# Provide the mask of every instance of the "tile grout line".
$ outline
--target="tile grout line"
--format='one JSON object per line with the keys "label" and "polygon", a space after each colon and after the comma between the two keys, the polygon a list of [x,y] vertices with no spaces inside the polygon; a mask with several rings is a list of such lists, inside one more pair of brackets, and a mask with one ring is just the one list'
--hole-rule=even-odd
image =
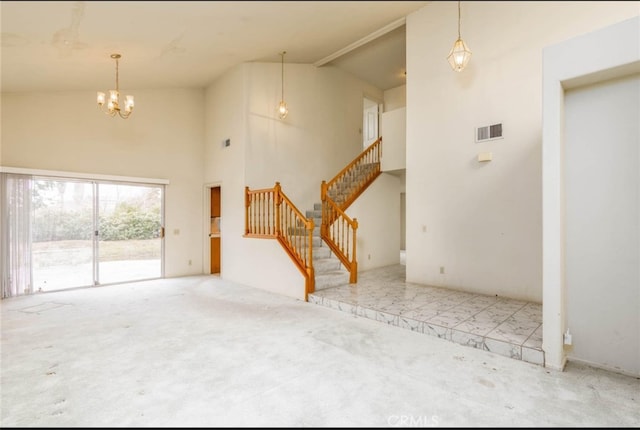
{"label": "tile grout line", "polygon": [[[408,327],[400,325],[400,315],[372,308],[363,307],[363,309],[368,309],[376,313],[376,318],[371,318],[364,313],[359,315],[356,308],[359,306],[333,299],[328,300],[337,302],[337,308],[330,305],[323,305],[326,307],[355,316],[397,327],[403,329],[413,331],[430,336],[433,336],[442,339],[465,346],[469,345],[453,341],[453,331],[456,327],[447,327],[427,321],[422,321],[410,318],[409,319],[423,324],[423,331],[419,332]],[[459,330],[456,331],[472,336],[477,336],[481,338],[481,345],[486,345],[487,338],[488,339],[509,345],[520,350],[519,358],[509,355],[500,354],[494,351],[487,350],[487,352],[491,352],[495,354],[523,361],[522,354],[523,344],[518,344],[498,339],[488,338],[488,335],[491,331],[485,335],[479,335]],[[397,324],[393,324],[388,322],[377,319],[377,314],[381,312],[393,316],[397,318]],[[443,336],[436,334],[425,332],[424,327],[427,324],[430,328],[436,327],[445,331]],[[353,312],[347,312],[339,308],[340,303],[354,307]],[[517,312],[523,308],[521,307],[515,311],[508,317],[505,320],[510,318]],[[322,303],[325,304],[324,297]]]}

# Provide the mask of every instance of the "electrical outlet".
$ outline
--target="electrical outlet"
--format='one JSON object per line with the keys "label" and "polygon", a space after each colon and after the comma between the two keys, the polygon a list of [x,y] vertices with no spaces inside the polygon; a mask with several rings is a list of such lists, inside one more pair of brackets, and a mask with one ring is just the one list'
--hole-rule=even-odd
{"label": "electrical outlet", "polygon": [[440,274],[444,274],[445,272],[445,268],[444,266],[440,266]]}
{"label": "electrical outlet", "polygon": [[192,260],[190,260],[192,259],[188,260],[188,265],[191,266],[192,264]]}
{"label": "electrical outlet", "polygon": [[568,328],[566,332],[563,336],[563,340],[565,345],[572,345],[572,336]]}

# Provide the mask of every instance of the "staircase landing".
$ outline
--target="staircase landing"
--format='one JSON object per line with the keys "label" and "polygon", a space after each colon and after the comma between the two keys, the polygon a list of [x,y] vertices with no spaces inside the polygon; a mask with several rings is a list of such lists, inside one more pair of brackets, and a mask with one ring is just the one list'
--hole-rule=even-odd
{"label": "staircase landing", "polygon": [[405,282],[405,265],[395,265],[358,273],[358,284],[345,284],[317,291],[307,297],[309,302],[417,332],[434,336],[464,345],[544,366],[544,353],[542,349],[542,305],[535,303],[459,291]]}

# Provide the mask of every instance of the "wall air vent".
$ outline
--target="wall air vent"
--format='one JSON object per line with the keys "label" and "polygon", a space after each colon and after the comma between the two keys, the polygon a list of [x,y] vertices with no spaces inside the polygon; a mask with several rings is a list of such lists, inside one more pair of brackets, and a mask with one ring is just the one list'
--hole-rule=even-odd
{"label": "wall air vent", "polygon": [[482,142],[490,140],[498,139],[503,137],[502,123],[486,126],[476,128],[476,142]]}

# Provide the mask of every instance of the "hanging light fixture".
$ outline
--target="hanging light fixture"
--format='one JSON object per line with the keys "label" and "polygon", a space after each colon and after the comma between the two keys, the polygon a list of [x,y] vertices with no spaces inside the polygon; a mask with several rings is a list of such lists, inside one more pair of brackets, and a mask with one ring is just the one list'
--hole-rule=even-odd
{"label": "hanging light fixture", "polygon": [[458,38],[455,42],[447,58],[449,63],[454,71],[460,72],[465,68],[469,61],[472,54],[465,42],[461,39],[460,32],[460,0],[458,2]]}
{"label": "hanging light fixture", "polygon": [[[97,105],[107,114],[114,117],[117,113],[122,119],[127,119],[132,112],[134,105],[134,97],[131,95],[125,95],[124,112],[121,110],[119,100],[119,79],[118,60],[122,57],[117,53],[111,54],[111,56],[116,62],[116,77],[115,90],[109,90],[109,98],[107,102],[105,92],[97,92]],[[104,106],[106,101],[106,111]]]}
{"label": "hanging light fixture", "polygon": [[284,51],[280,54],[282,58],[281,65],[282,65],[281,70],[282,84],[281,82],[282,94],[281,100],[278,107],[278,115],[280,119],[285,119],[288,113],[288,110],[286,102],[284,100],[284,56],[286,53],[286,51]]}

